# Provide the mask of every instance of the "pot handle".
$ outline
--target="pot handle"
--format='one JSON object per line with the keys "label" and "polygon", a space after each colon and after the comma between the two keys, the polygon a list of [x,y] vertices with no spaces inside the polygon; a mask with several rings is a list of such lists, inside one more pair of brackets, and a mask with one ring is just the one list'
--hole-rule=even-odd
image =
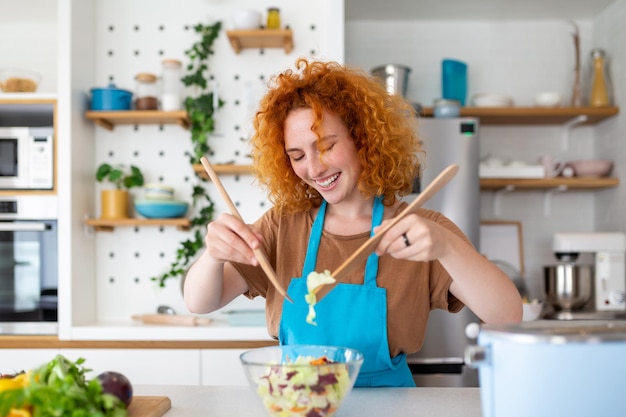
{"label": "pot handle", "polygon": [[488,365],[490,362],[490,348],[487,346],[472,345],[468,345],[465,349],[465,356],[464,354],[465,364],[466,364],[474,368],[484,365]]}

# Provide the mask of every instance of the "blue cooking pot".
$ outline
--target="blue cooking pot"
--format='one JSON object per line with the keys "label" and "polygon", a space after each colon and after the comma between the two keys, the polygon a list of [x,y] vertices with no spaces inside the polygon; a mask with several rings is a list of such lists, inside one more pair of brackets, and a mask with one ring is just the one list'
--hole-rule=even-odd
{"label": "blue cooking pot", "polygon": [[111,83],[107,88],[93,88],[90,90],[92,95],[91,104],[91,110],[130,110],[132,106],[132,92],[122,89],[116,88],[115,84]]}
{"label": "blue cooking pot", "polygon": [[507,325],[486,325],[481,328],[476,345],[466,346],[466,363],[478,368],[483,417],[593,416],[624,415],[624,388],[626,384],[626,320],[575,320],[569,321],[541,320]]}

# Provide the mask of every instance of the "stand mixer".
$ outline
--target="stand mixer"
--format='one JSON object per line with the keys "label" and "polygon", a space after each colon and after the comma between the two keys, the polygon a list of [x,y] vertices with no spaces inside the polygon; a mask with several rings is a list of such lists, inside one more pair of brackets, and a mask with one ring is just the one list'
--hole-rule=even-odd
{"label": "stand mixer", "polygon": [[[626,310],[626,234],[618,232],[600,232],[598,233],[555,233],[553,240],[553,248],[556,258],[560,261],[558,265],[544,267],[547,301],[561,312],[553,318],[566,319],[575,319],[577,310],[586,313],[586,318],[616,318],[625,314]],[[594,259],[593,267],[576,264],[577,256],[584,253],[592,254]]]}

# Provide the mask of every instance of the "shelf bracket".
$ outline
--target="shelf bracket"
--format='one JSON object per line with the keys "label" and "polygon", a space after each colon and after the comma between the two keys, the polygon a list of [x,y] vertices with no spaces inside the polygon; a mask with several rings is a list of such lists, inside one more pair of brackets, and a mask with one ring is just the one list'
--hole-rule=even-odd
{"label": "shelf bracket", "polygon": [[548,217],[551,213],[552,198],[554,194],[564,192],[568,189],[567,185],[560,185],[556,187],[545,191],[544,196],[544,202],[543,206],[544,216]]}
{"label": "shelf bracket", "polygon": [[586,122],[588,119],[587,115],[578,115],[563,124],[561,130],[561,146],[563,151],[568,151],[569,146],[571,131],[575,126],[580,124]]}
{"label": "shelf bracket", "polygon": [[497,190],[494,193],[493,204],[493,211],[495,216],[498,217],[501,213],[501,198],[503,194],[509,193],[515,190],[515,187],[512,185],[506,185],[504,188]]}

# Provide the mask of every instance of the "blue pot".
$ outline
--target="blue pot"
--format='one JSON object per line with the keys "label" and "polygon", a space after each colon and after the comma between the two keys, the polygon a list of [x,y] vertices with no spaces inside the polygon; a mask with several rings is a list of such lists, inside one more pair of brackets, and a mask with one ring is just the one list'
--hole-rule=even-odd
{"label": "blue pot", "polygon": [[109,84],[108,88],[92,88],[91,110],[130,110],[132,106],[132,92],[122,89],[116,88],[114,84]]}
{"label": "blue pot", "polygon": [[623,356],[626,351],[626,321],[620,320],[541,320],[510,325],[486,325],[481,328],[476,345],[469,345],[466,349],[466,363],[479,369],[480,392],[483,417],[572,416],[624,415],[624,388],[626,384],[626,361]]}

